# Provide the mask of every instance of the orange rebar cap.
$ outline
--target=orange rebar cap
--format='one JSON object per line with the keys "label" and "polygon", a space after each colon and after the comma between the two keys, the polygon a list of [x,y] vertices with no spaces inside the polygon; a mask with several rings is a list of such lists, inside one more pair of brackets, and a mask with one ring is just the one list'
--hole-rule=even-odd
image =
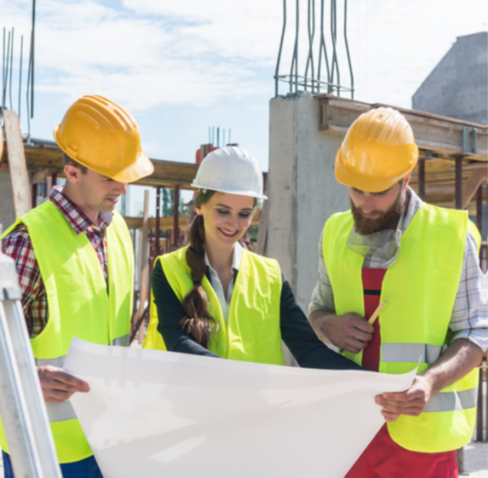
{"label": "orange rebar cap", "polygon": [[338,182],[354,188],[370,192],[380,192],[386,190],[406,176],[412,171],[418,161],[418,150],[411,127],[403,115],[391,108],[382,107],[365,112],[351,125],[341,146],[336,156],[335,165],[335,176]]}
{"label": "orange rebar cap", "polygon": [[77,100],[67,111],[61,123],[56,126],[53,132],[54,139],[61,149],[74,160],[86,167],[122,183],[130,183],[149,175],[153,173],[154,168],[152,163],[142,150],[139,129],[132,115],[123,107],[101,96],[95,95],[89,95]]}

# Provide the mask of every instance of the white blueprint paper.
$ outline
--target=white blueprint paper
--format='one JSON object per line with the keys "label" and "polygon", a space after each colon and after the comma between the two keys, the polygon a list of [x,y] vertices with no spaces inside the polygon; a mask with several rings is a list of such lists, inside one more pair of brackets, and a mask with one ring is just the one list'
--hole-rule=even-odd
{"label": "white blueprint paper", "polygon": [[384,423],[379,407],[374,402],[374,396],[385,391],[399,391],[408,389],[416,371],[403,375],[387,375],[369,372],[316,370],[256,364],[158,351],[96,345],[74,339],[65,364],[66,371],[87,381],[91,389],[90,393],[75,393],[71,401],[105,478],[161,477],[166,478],[275,478],[342,478]]}

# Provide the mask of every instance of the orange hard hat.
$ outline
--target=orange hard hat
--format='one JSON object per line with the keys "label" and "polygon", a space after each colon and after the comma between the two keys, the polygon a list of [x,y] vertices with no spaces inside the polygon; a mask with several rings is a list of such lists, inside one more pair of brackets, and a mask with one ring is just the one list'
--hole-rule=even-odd
{"label": "orange hard hat", "polygon": [[77,100],[67,111],[61,123],[56,126],[53,133],[54,139],[61,149],[75,161],[88,168],[122,183],[130,183],[149,175],[154,171],[153,164],[142,150],[139,129],[131,114],[123,107],[101,96],[89,95]]}
{"label": "orange hard hat", "polygon": [[411,127],[403,115],[391,108],[382,108],[373,109],[359,116],[349,129],[343,142],[336,156],[335,165],[335,176],[338,182],[351,187],[370,192],[380,192],[386,190],[406,176],[412,171],[418,161],[418,150]]}

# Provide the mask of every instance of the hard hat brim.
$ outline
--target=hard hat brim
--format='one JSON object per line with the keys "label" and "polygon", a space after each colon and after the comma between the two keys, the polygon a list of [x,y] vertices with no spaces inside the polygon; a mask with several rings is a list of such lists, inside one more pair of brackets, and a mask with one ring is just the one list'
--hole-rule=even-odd
{"label": "hard hat brim", "polygon": [[411,172],[413,168],[397,176],[387,177],[380,178],[359,173],[356,171],[352,171],[343,166],[342,145],[336,155],[335,164],[335,177],[338,182],[346,186],[365,191],[375,193],[381,192],[388,189],[405,177]]}
{"label": "hard hat brim", "polygon": [[[95,167],[91,164],[86,164],[81,157],[71,158],[80,164],[94,171],[104,175],[118,182],[125,183],[131,183],[150,175],[154,172],[154,166],[150,159],[146,156],[144,152],[141,150],[135,163],[125,168],[117,170],[110,168]],[[70,152],[65,149],[62,144],[58,135],[61,126],[59,123],[54,129],[53,136],[57,144],[64,153],[71,157]]]}
{"label": "hard hat brim", "polygon": [[253,191],[249,191],[243,190],[241,191],[237,190],[233,190],[222,188],[209,187],[198,183],[194,181],[191,186],[197,189],[211,190],[217,192],[225,193],[228,194],[246,196],[255,198],[260,199],[266,200],[269,198],[263,194],[259,194]]}

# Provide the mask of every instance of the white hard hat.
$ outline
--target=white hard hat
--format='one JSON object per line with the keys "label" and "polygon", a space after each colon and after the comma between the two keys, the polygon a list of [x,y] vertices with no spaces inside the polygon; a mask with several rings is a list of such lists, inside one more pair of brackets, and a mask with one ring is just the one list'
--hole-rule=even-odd
{"label": "white hard hat", "polygon": [[239,147],[230,146],[217,149],[206,156],[200,165],[194,180],[192,186],[199,189],[206,189],[226,193],[253,197],[261,199],[268,199],[263,193],[263,178],[261,170],[257,161],[254,156],[247,151]]}

